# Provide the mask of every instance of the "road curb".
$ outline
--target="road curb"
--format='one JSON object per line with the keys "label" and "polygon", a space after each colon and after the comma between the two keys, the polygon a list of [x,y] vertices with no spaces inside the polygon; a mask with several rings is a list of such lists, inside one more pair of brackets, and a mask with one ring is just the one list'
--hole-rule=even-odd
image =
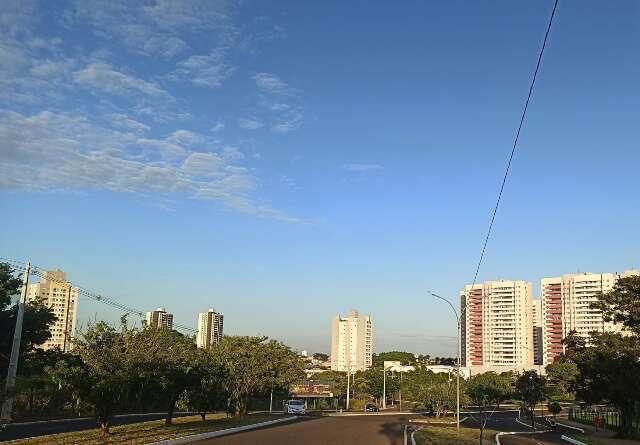
{"label": "road curb", "polygon": [[561,439],[567,442],[571,443],[575,445],[587,445],[587,444],[583,442],[565,435],[561,435]]}
{"label": "road curb", "polygon": [[[495,439],[496,441],[496,445],[501,445],[500,438],[500,436],[507,435],[528,434],[539,434],[547,432],[548,431],[541,430],[543,431],[535,431],[515,432],[500,432],[496,435]],[[587,444],[582,444],[585,445]]]}
{"label": "road curb", "polygon": [[585,431],[585,430],[581,428],[573,426],[558,422],[556,422],[556,425],[559,425],[569,429],[572,429],[582,433],[586,432]]}
{"label": "road curb", "polygon": [[156,442],[147,445],[177,445],[212,438],[222,437],[228,435],[260,428],[287,422],[297,419],[297,415],[292,417],[289,417],[267,421],[249,425],[202,433]]}

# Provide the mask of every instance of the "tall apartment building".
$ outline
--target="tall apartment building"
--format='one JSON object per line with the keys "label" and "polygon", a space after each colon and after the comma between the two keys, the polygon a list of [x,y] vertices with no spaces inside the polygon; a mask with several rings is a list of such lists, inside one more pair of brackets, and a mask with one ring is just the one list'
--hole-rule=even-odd
{"label": "tall apartment building", "polygon": [[56,320],[50,327],[51,338],[45,342],[41,347],[46,350],[57,348],[65,352],[71,350],[71,340],[74,336],[76,328],[78,297],[78,288],[70,286],[72,285],[66,281],[66,273],[58,269],[45,272],[42,280],[38,283],[29,285],[26,298],[27,302],[37,301],[41,302],[53,310]]}
{"label": "tall apartment building", "polygon": [[532,301],[533,335],[534,365],[543,365],[543,333],[542,300],[538,299]]}
{"label": "tall apartment building", "polygon": [[150,327],[161,328],[173,329],[173,314],[167,313],[165,309],[159,306],[157,309],[153,311],[147,312],[146,317],[146,325]]}
{"label": "tall apartment building", "polygon": [[564,352],[562,341],[570,331],[574,331],[588,342],[591,332],[614,332],[623,330],[621,326],[604,321],[602,314],[599,310],[590,308],[591,303],[596,302],[598,294],[610,291],[619,277],[635,275],[640,274],[638,270],[628,270],[622,274],[606,273],[595,274],[587,273],[567,274],[560,277],[544,278],[541,281],[542,308],[544,328],[543,342],[544,354],[543,361],[545,365],[553,362],[557,356]]}
{"label": "tall apartment building", "polygon": [[207,312],[199,313],[198,320],[197,347],[208,349],[212,345],[219,342],[222,338],[223,334],[223,315],[217,312],[213,309],[209,309]]}
{"label": "tall apartment building", "polygon": [[532,283],[523,281],[499,280],[464,286],[464,290],[460,293],[461,303],[462,365],[467,367],[480,366],[529,366],[533,364]]}
{"label": "tall apartment building", "polygon": [[346,318],[337,315],[332,322],[331,365],[331,370],[345,372],[349,370],[352,372],[365,370],[371,367],[372,363],[373,325],[371,316],[360,317],[357,311],[351,310]]}

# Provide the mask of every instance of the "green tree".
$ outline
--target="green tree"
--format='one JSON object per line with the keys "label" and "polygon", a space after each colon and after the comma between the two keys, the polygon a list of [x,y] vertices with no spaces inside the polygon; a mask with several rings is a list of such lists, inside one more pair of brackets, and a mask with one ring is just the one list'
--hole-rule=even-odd
{"label": "green tree", "polygon": [[478,421],[480,432],[479,444],[483,445],[484,430],[489,419],[493,412],[498,409],[500,405],[513,396],[513,390],[510,379],[507,376],[499,375],[493,372],[487,372],[471,377],[466,383],[466,393],[473,404],[479,407],[479,417]]}
{"label": "green tree", "polygon": [[165,421],[167,425],[171,425],[177,401],[188,388],[200,386],[202,378],[206,373],[193,340],[172,329],[163,328],[145,327],[144,329],[133,333],[127,345],[129,364],[131,375],[138,375],[138,382],[142,384],[143,391],[148,392],[150,388],[155,388],[155,394],[163,400],[167,410]]}
{"label": "green tree", "polygon": [[618,278],[612,290],[604,294],[600,294],[597,301],[592,304],[592,308],[602,311],[605,320],[623,324],[625,327],[636,335],[640,336],[640,276],[631,276]]}
{"label": "green tree", "polygon": [[214,357],[226,370],[226,376],[224,384],[225,391],[229,394],[229,405],[236,415],[242,416],[246,414],[248,408],[247,404],[250,397],[265,391],[270,391],[273,383],[283,384],[299,374],[303,370],[301,360],[285,359],[280,364],[287,368],[276,376],[273,371],[273,367],[270,361],[279,361],[280,359],[274,355],[274,350],[279,349],[280,353],[289,348],[279,346],[275,348],[273,342],[267,342],[267,337],[253,337],[229,336],[222,339],[213,349]]}
{"label": "green tree", "polygon": [[79,400],[90,405],[93,409],[100,424],[103,437],[109,434],[109,428],[113,416],[122,406],[132,380],[126,348],[125,335],[104,322],[99,322],[82,334],[81,338],[74,340],[74,353],[77,357],[78,361],[59,361],[50,373],[54,381],[62,388],[70,392]]}
{"label": "green tree", "polygon": [[550,402],[547,406],[549,411],[553,416],[554,417],[562,411],[562,407],[559,402],[553,401],[555,402]]}
{"label": "green tree", "polygon": [[620,421],[619,436],[629,438],[636,436],[637,432],[634,428],[634,418],[637,414],[637,406],[640,399],[640,338],[636,336],[625,336],[613,333],[604,333],[591,336],[591,345],[572,357],[579,371],[576,381],[576,395],[587,403],[592,404],[606,401],[618,408],[620,412]]}
{"label": "green tree", "polygon": [[523,407],[526,411],[531,413],[532,428],[535,428],[535,406],[546,398],[546,379],[535,371],[525,371],[517,378],[515,385],[517,399],[521,401]]}
{"label": "green tree", "polygon": [[571,360],[562,356],[554,362],[546,366],[546,372],[548,384],[549,396],[554,399],[559,400],[571,400],[575,398],[573,390],[578,374],[578,369],[576,363],[572,360]]}
{"label": "green tree", "polygon": [[[0,369],[7,369],[12,346],[18,308],[18,303],[12,304],[12,298],[20,294],[22,283],[22,278],[8,263],[0,263]],[[21,355],[32,351],[51,337],[49,326],[55,322],[56,318],[51,309],[38,302],[31,302],[26,305],[23,322],[23,327],[21,339]]]}
{"label": "green tree", "polygon": [[226,371],[212,356],[210,351],[206,350],[198,350],[197,355],[197,359],[200,363],[201,374],[199,383],[195,385],[188,387],[182,395],[179,405],[184,407],[188,410],[199,412],[203,421],[206,419],[206,414],[224,407],[228,396],[224,389],[224,380],[226,376]]}
{"label": "green tree", "polygon": [[267,365],[264,385],[269,388],[270,396],[270,406],[271,406],[274,390],[283,389],[288,389],[289,384],[305,379],[304,367],[304,363],[300,356],[294,352],[287,346],[282,343],[275,340],[271,340],[263,345],[265,358]]}
{"label": "green tree", "polygon": [[329,354],[317,352],[313,354],[313,358],[320,361],[325,362],[329,360]]}
{"label": "green tree", "polygon": [[399,361],[403,365],[415,365],[416,359],[413,353],[401,351],[390,351],[388,352],[384,352],[373,354],[372,359],[372,367],[382,367],[384,361]]}

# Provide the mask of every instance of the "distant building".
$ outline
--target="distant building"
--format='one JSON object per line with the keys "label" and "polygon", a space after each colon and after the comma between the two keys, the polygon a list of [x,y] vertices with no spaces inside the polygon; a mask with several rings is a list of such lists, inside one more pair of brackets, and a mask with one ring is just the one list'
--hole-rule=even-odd
{"label": "distant building", "polygon": [[331,365],[331,370],[345,372],[349,370],[353,372],[370,368],[372,364],[373,323],[370,315],[363,317],[359,317],[358,312],[353,309],[345,319],[338,315],[332,321]]}
{"label": "distant building", "polygon": [[198,314],[198,323],[197,346],[206,349],[220,341],[223,336],[223,315],[217,312],[213,309],[209,309],[207,312]]}
{"label": "distant building", "polygon": [[150,312],[147,312],[146,317],[146,325],[150,327],[161,328],[173,329],[173,314],[167,313],[165,309],[160,307],[155,310]]}
{"label": "distant building", "polygon": [[543,338],[543,364],[553,363],[556,357],[564,352],[564,347],[562,340],[573,330],[588,343],[591,332],[622,332],[622,325],[605,321],[600,310],[590,308],[591,303],[597,301],[599,294],[608,292],[612,290],[618,278],[640,274],[638,270],[629,270],[621,274],[607,273],[586,273],[568,274],[560,277],[546,278],[541,279],[542,315],[544,321]]}
{"label": "distant building", "polygon": [[78,288],[72,286],[66,280],[66,273],[58,269],[45,272],[42,280],[38,283],[29,285],[26,298],[26,302],[39,301],[51,309],[56,317],[56,321],[49,328],[52,337],[44,343],[41,347],[46,350],[57,348],[65,352],[71,350],[71,340],[75,335],[77,315],[78,295]]}
{"label": "distant building", "polygon": [[533,306],[532,304],[533,313],[533,338],[534,360],[535,365],[543,365],[543,329],[542,304],[542,300],[533,300]]}
{"label": "distant building", "polygon": [[502,366],[509,367],[533,365],[532,286],[531,282],[508,280],[497,280],[466,286],[460,294],[461,301],[462,365],[467,367],[482,366]]}
{"label": "distant building", "polygon": [[308,351],[306,350],[302,350],[300,353],[301,357],[307,358],[308,356]]}

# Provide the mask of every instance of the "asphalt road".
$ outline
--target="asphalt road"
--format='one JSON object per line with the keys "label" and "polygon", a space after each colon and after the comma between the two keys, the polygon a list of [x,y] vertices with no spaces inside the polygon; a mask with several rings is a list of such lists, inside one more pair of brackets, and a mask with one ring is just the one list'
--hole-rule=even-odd
{"label": "asphalt road", "polygon": [[[18,424],[8,425],[7,430],[0,433],[0,442],[18,439],[40,436],[65,432],[77,431],[97,428],[97,422],[93,419],[82,419],[68,419],[59,421],[47,422],[41,422],[26,424]],[[165,418],[164,414],[133,414],[114,417],[112,424],[114,426],[161,419]],[[177,413],[175,417],[190,414],[183,414]]]}
{"label": "asphalt road", "polygon": [[290,423],[208,440],[196,442],[197,445],[287,445],[291,444],[316,445],[404,445],[404,424],[408,424],[408,419],[416,416],[384,415],[369,415],[367,416],[318,417],[311,417]]}

